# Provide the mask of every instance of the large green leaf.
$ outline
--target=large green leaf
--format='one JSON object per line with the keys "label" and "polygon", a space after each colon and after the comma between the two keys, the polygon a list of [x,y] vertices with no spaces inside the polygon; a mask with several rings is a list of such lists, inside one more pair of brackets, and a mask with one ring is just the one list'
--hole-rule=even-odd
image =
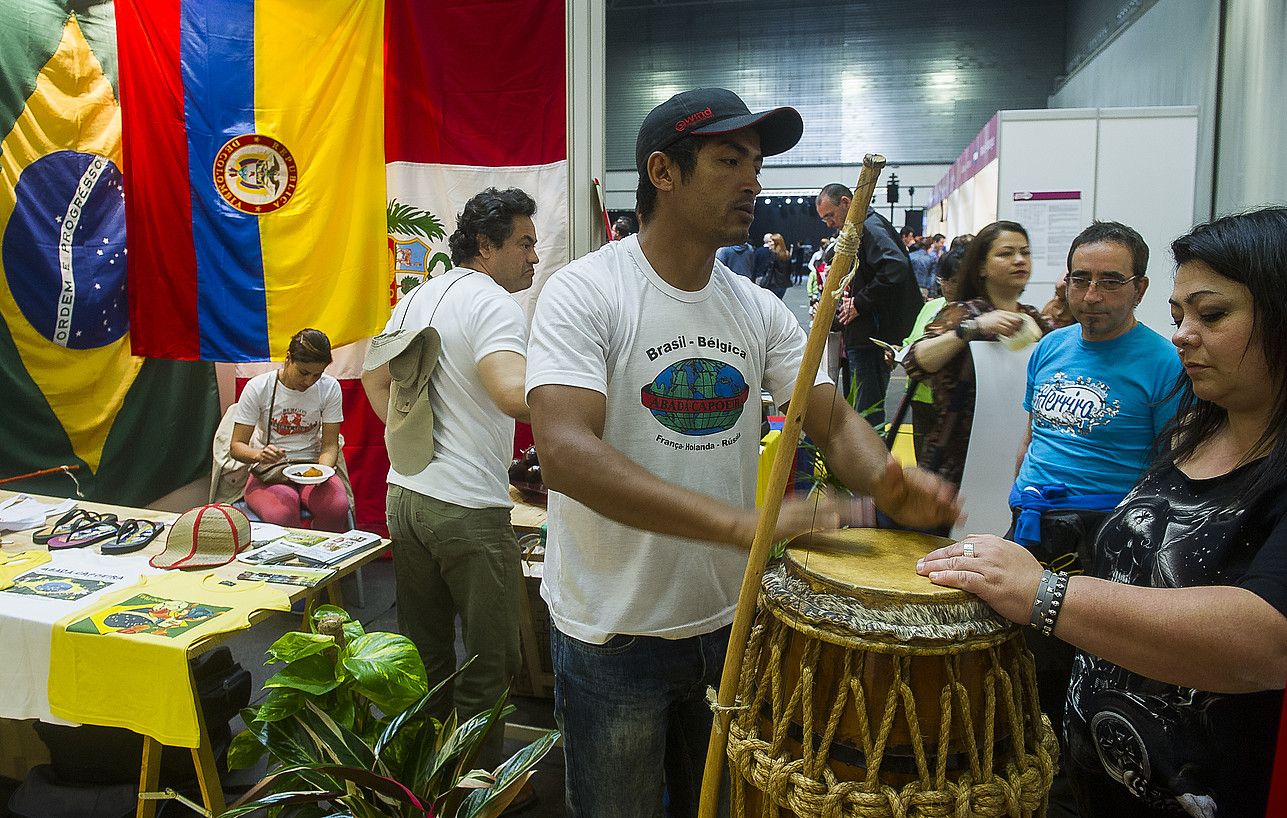
{"label": "large green leaf", "polygon": [[[410,814],[425,815],[430,807],[398,781],[363,768],[329,764],[313,764],[287,767],[273,773],[258,784],[243,800],[221,815],[225,818],[235,818],[273,805],[302,804],[341,800],[355,814],[379,816],[404,814],[399,807],[406,806]],[[277,779],[291,780],[295,776],[320,775],[325,780],[349,782],[347,786],[332,789],[296,790],[259,797],[258,793],[270,788]],[[389,807],[381,810],[373,809],[374,796]],[[398,809],[391,813],[388,808]]]}
{"label": "large green leaf", "polygon": [[220,814],[220,818],[236,818],[275,806],[299,804],[308,804],[329,801],[343,795],[343,791],[331,790],[300,790],[275,793],[243,804],[231,807]]}
{"label": "large green leaf", "polygon": [[430,773],[430,791],[435,792],[435,798],[452,790],[454,784],[472,768],[481,744],[496,722],[512,711],[512,707],[506,707],[506,693],[488,710],[474,716],[449,733],[444,729],[446,737],[437,750]]}
{"label": "large green leaf", "polygon": [[297,632],[288,632],[275,641],[267,650],[267,660],[265,664],[280,662],[290,663],[306,657],[320,653],[328,649],[337,648],[335,641],[331,637],[322,635]]}
{"label": "large green leaf", "polygon": [[511,789],[528,775],[530,770],[555,746],[560,736],[559,731],[549,731],[506,761],[495,772],[496,783],[492,788],[484,790],[475,790],[467,795],[455,814],[457,818],[477,818],[489,814],[489,809],[501,795],[510,795],[512,799]]}
{"label": "large green leaf", "polygon": [[318,696],[331,692],[343,682],[343,674],[332,659],[320,654],[313,654],[292,662],[265,681],[264,688],[290,688]]}
{"label": "large green leaf", "polygon": [[308,695],[296,689],[287,687],[275,687],[268,690],[264,701],[255,712],[255,719],[267,722],[278,721],[296,713],[303,707]]}
{"label": "large green leaf", "polygon": [[325,750],[324,751],[332,762],[342,766],[354,766],[369,769],[375,766],[377,762],[374,752],[358,735],[341,725],[315,704],[309,702],[306,706],[296,717]]}
{"label": "large green leaf", "polygon": [[248,729],[235,736],[229,746],[227,757],[228,768],[233,770],[251,768],[262,758],[266,751],[266,747],[261,743],[255,733]]}
{"label": "large green leaf", "polygon": [[349,644],[341,654],[340,663],[354,681],[355,687],[386,714],[395,714],[410,706],[427,692],[428,686],[423,663],[413,643],[402,635],[386,633],[373,633],[363,635]]}

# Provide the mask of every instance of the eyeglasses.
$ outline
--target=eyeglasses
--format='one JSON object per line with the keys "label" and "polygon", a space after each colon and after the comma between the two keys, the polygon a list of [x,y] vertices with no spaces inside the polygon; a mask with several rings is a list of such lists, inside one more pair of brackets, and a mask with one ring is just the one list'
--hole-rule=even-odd
{"label": "eyeglasses", "polygon": [[1088,276],[1079,276],[1071,275],[1066,278],[1069,289],[1080,291],[1087,291],[1093,286],[1105,293],[1116,292],[1129,283],[1139,278],[1134,276],[1128,278],[1106,277],[1094,279]]}

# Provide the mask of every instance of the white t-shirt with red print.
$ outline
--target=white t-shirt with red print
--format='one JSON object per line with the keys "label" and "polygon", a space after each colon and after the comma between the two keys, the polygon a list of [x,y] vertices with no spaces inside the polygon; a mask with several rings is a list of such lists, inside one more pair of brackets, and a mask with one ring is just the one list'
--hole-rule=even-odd
{"label": "white t-shirt with red print", "polygon": [[322,424],[339,423],[343,420],[342,391],[337,379],[324,373],[315,384],[303,391],[296,391],[277,381],[277,371],[257,375],[246,384],[234,411],[234,422],[256,427],[265,441],[284,450],[287,460],[314,463],[321,454]]}

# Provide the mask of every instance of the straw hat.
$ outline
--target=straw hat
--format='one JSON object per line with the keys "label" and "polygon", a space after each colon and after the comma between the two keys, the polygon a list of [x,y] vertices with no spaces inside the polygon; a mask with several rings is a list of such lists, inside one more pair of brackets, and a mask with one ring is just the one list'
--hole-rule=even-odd
{"label": "straw hat", "polygon": [[221,566],[233,561],[238,553],[248,548],[251,542],[250,521],[244,513],[232,506],[223,504],[212,504],[197,507],[183,513],[169,529],[164,551],[151,559],[149,565],[163,569],[182,568],[207,568]]}

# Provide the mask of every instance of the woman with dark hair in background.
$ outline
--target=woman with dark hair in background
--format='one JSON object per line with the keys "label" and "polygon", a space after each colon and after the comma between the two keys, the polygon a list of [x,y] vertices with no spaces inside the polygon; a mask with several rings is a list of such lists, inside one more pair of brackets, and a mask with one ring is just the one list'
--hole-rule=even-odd
{"label": "woman with dark hair in background", "polygon": [[1017,302],[1031,275],[1030,251],[1027,233],[1019,223],[999,220],[983,228],[968,245],[958,271],[956,300],[947,304],[908,351],[904,364],[910,377],[927,382],[932,390],[939,423],[925,442],[925,467],[960,485],[972,425],[975,400],[975,371],[972,357],[967,353],[970,340],[994,341],[1022,332],[1033,332],[1039,337],[1049,329],[1035,308]]}
{"label": "woman with dark hair in background", "polygon": [[[935,263],[935,275],[940,295],[927,302],[917,316],[911,331],[903,343],[904,348],[920,339],[929,323],[949,303],[957,300],[957,276],[969,241],[958,238],[953,241],[950,249],[943,253]],[[913,443],[918,465],[926,468],[925,441],[937,425],[938,415],[933,403],[932,389],[928,384],[909,378],[909,388],[914,384],[914,392],[910,403],[913,429]]]}
{"label": "woman with dark hair in background", "polygon": [[766,245],[772,252],[769,269],[757,283],[762,287],[768,289],[781,299],[785,297],[785,291],[792,284],[791,269],[791,255],[783,236],[777,233],[768,234],[768,241]]}
{"label": "woman with dark hair in background", "polygon": [[927,555],[917,567],[934,582],[974,592],[1004,617],[1079,647],[1068,693],[1065,727],[1069,751],[1066,766],[1082,818],[1153,816],[1264,816],[1287,667],[1287,375],[1287,208],[1269,208],[1200,225],[1171,244],[1178,266],[1170,305],[1176,329],[1172,339],[1183,363],[1178,415],[1159,437],[1160,454],[1099,530],[1090,573],[1070,578],[1043,570],[1027,548],[991,535],[975,535]]}
{"label": "woman with dark hair in background", "polygon": [[[330,340],[320,329],[302,329],[291,338],[282,368],[253,377],[246,385],[236,406],[230,450],[233,459],[252,465],[245,489],[245,500],[250,509],[263,521],[291,527],[302,526],[301,507],[309,509],[316,529],[340,532],[348,529],[348,495],[338,473],[319,484],[299,485],[282,475],[282,466],[289,463],[312,463],[335,467],[340,453],[339,430],[343,418],[341,389],[336,379],[323,373],[332,360]],[[251,446],[251,436],[259,428],[265,442],[262,447]]]}

